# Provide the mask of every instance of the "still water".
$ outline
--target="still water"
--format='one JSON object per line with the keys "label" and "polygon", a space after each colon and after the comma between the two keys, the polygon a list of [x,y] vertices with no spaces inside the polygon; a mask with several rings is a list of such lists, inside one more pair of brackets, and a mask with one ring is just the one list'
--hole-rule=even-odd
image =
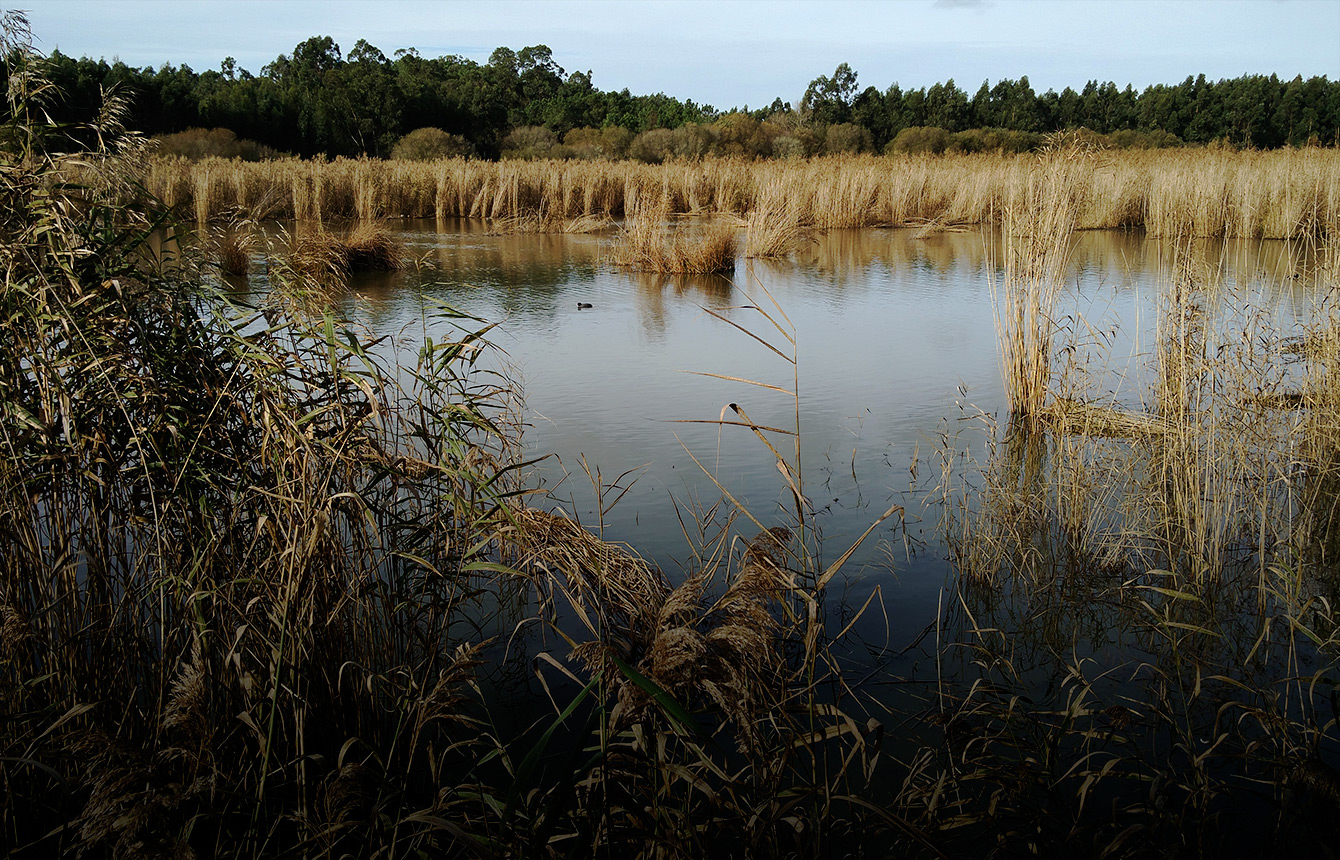
{"label": "still water", "polygon": [[[820,565],[837,558],[893,504],[903,509],[871,532],[828,595],[837,624],[874,594],[879,605],[853,631],[866,654],[900,654],[948,612],[953,572],[943,534],[948,483],[969,487],[1006,419],[991,282],[998,279],[999,238],[988,232],[945,232],[922,236],[910,229],[869,229],[818,234],[787,260],[739,260],[731,275],[667,276],[620,271],[607,262],[612,235],[492,235],[480,222],[406,222],[397,233],[406,255],[419,263],[400,272],[357,275],[341,312],[373,336],[391,335],[409,366],[423,339],[454,336],[432,312],[442,304],[495,325],[489,336],[499,349],[490,360],[522,386],[525,457],[542,459],[531,469],[530,484],[543,490],[530,504],[566,513],[607,539],[624,543],[677,581],[691,550],[685,532],[728,493],[765,526],[795,524],[794,505],[772,454],[747,427],[715,425],[735,403],[758,425],[799,431],[802,484],[819,536]],[[1136,411],[1147,405],[1159,293],[1171,280],[1171,248],[1134,232],[1077,233],[1056,314],[1063,361],[1080,361],[1090,396]],[[1283,242],[1202,242],[1195,250],[1199,278],[1228,285],[1218,292],[1266,309],[1280,330],[1300,329],[1319,301],[1309,254]],[[766,434],[782,456],[794,457],[791,437]],[[256,269],[244,289],[260,294],[266,287],[263,269]],[[758,529],[741,517],[736,528],[747,539]]]}
{"label": "still water", "polygon": [[[843,709],[897,728],[889,745],[907,756],[988,724],[1026,730],[994,734],[1006,770],[1029,756],[1033,728],[1051,756],[1082,762],[1116,733],[1140,742],[1120,750],[1126,789],[1143,798],[1151,776],[1203,770],[1225,779],[1273,780],[1270,756],[1239,756],[1231,742],[1212,760],[1223,702],[1278,690],[1279,668],[1303,686],[1318,654],[1260,607],[1272,598],[1264,552],[1241,554],[1249,569],[1183,599],[1187,618],[1157,596],[1175,593],[1144,559],[1110,567],[1072,546],[1064,522],[1020,527],[1017,554],[1066,562],[1033,580],[1003,574],[986,585],[957,573],[952,556],[966,541],[946,539],[963,508],[980,505],[993,453],[1017,475],[1029,471],[1030,434],[1007,435],[993,286],[999,279],[1000,240],[991,233],[874,229],[823,234],[786,260],[739,261],[731,276],[670,277],[623,272],[608,264],[611,235],[491,235],[477,223],[407,223],[398,238],[418,265],[397,273],[356,276],[340,312],[372,336],[391,336],[408,366],[426,336],[440,342],[455,335],[433,309],[448,306],[494,326],[492,363],[521,385],[523,437],[535,505],[563,513],[645,557],[678,583],[692,556],[693,520],[742,504],[763,527],[795,525],[794,509],[774,455],[747,427],[719,425],[733,403],[760,426],[799,431],[801,478],[819,540],[819,568],[837,558],[889,507],[903,510],[877,526],[826,591],[824,617],[843,679]],[[1260,375],[1297,392],[1303,329],[1324,306],[1330,275],[1318,274],[1313,252],[1280,242],[1199,242],[1186,254],[1132,232],[1077,234],[1055,313],[1055,370],[1083,399],[1131,412],[1153,411],[1155,344],[1168,338],[1168,295],[1176,277],[1197,284],[1194,316],[1234,335],[1205,351],[1245,344],[1269,365]],[[484,690],[518,735],[544,713],[552,690],[535,686],[528,656],[550,647],[543,627],[508,618],[486,631],[501,669]],[[1152,447],[1099,439],[1078,462],[1111,510],[1087,511],[1096,529],[1107,526]],[[1283,696],[1281,737],[1300,737],[1321,693],[1310,689]],[[791,436],[769,432],[766,437],[788,460],[795,455]],[[1234,742],[1262,750],[1261,732],[1247,727]],[[262,294],[265,273],[257,269],[244,289]],[[734,527],[747,540],[759,527],[740,517]],[[1105,464],[1106,442],[1125,449]],[[1299,575],[1292,588],[1322,587]],[[1317,750],[1340,756],[1326,737]],[[1246,400],[1226,402],[1244,417]],[[1050,433],[1040,449],[1062,443]]]}
{"label": "still water", "polygon": [[[425,334],[440,339],[451,334],[430,319],[433,306],[444,304],[493,324],[498,364],[520,383],[524,396],[524,441],[528,458],[549,455],[534,468],[531,482],[546,491],[531,503],[567,513],[675,575],[690,553],[683,524],[693,511],[708,511],[727,491],[766,526],[793,524],[793,508],[772,454],[747,427],[712,425],[733,402],[759,425],[799,431],[803,487],[821,537],[821,562],[834,560],[892,504],[905,510],[879,526],[844,569],[844,582],[829,598],[850,608],[877,592],[883,607],[864,636],[898,652],[939,616],[951,571],[942,538],[944,475],[951,465],[958,480],[982,461],[1005,413],[992,294],[997,239],[978,231],[919,236],[908,229],[841,231],[820,235],[787,260],[739,261],[732,276],[661,276],[620,271],[608,264],[609,235],[491,235],[477,223],[410,223],[398,237],[419,266],[397,273],[358,276],[343,312],[376,335],[396,334],[403,350],[415,350]],[[1138,234],[1090,231],[1076,236],[1068,281],[1057,312],[1064,337],[1102,358],[1086,371],[1095,390],[1130,408],[1140,408],[1155,334],[1155,301],[1168,273],[1169,249]],[[1205,243],[1201,266],[1289,321],[1306,316],[1313,301],[1309,272],[1289,245],[1258,243]],[[793,454],[790,438],[769,433],[779,452]],[[602,505],[592,479],[597,473],[610,488]],[[718,377],[764,382],[784,392]],[[796,337],[794,349],[773,321]]]}

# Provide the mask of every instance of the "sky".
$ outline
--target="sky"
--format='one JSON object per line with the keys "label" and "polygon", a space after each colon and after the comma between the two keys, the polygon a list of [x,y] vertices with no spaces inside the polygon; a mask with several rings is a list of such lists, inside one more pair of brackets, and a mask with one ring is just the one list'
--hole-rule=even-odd
{"label": "sky", "polygon": [[1340,0],[375,0],[25,0],[38,51],[120,60],[134,66],[188,65],[196,71],[216,69],[227,55],[252,73],[312,35],[330,35],[346,54],[360,37],[392,57],[397,49],[416,48],[422,56],[458,55],[484,63],[495,48],[546,44],[565,71],[591,71],[596,88],[646,94],[660,92],[719,108],[767,106],[775,97],[798,103],[809,82],[846,62],[858,73],[858,86],[918,88],[952,79],[971,95],[983,81],[1026,76],[1036,92],[1109,80],[1141,89],[1153,83],[1175,83],[1202,72],[1211,80],[1251,74],[1340,78]]}

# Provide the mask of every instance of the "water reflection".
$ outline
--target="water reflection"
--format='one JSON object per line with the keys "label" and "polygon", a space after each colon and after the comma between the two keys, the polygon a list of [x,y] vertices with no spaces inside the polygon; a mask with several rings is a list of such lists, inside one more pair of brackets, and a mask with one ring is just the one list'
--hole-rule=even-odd
{"label": "water reflection", "polygon": [[[1066,436],[1003,424],[996,330],[990,287],[1001,237],[990,232],[837,231],[815,237],[791,259],[742,262],[733,277],[664,277],[613,270],[603,262],[609,236],[492,236],[466,224],[464,229],[407,231],[401,238],[414,256],[432,265],[384,275],[359,276],[343,311],[379,335],[441,336],[423,323],[426,306],[440,301],[497,324],[496,337],[524,384],[530,454],[556,453],[531,476],[550,494],[534,504],[561,507],[675,574],[693,550],[686,546],[684,511],[707,519],[724,486],[766,526],[792,526],[790,497],[773,455],[747,429],[707,423],[740,404],[757,423],[799,430],[803,486],[822,537],[819,566],[840,555],[880,512],[897,503],[907,516],[882,524],[827,594],[830,632],[848,635],[837,648],[861,670],[848,679],[934,679],[922,689],[881,690],[873,697],[915,732],[919,713],[960,712],[944,725],[983,737],[1028,715],[1029,727],[1064,721],[1055,748],[1077,761],[1086,748],[1060,744],[1110,742],[1115,728],[1129,728],[1133,712],[1163,709],[1159,688],[1186,692],[1184,670],[1193,666],[1187,736],[1214,737],[1220,693],[1198,700],[1202,667],[1267,688],[1273,669],[1255,667],[1251,657],[1279,662],[1254,603],[1268,575],[1276,592],[1305,587],[1333,597],[1334,516],[1327,506],[1297,507],[1299,530],[1319,557],[1316,567],[1289,583],[1250,543],[1224,568],[1192,578],[1212,585],[1203,594],[1183,587],[1158,569],[1177,570],[1179,552],[1211,531],[1197,516],[1205,500],[1230,498],[1259,465],[1268,491],[1246,494],[1249,512],[1265,511],[1271,488],[1286,486],[1303,462],[1300,486],[1307,498],[1333,499],[1333,445],[1283,465],[1250,453],[1252,433],[1290,419],[1229,400],[1233,420],[1214,427],[1227,438],[1218,459],[1165,440]],[[1155,326],[1177,264],[1175,243],[1147,241],[1132,232],[1078,233],[1057,319],[1059,363],[1078,399],[1143,411],[1156,350],[1187,336]],[[1288,333],[1320,299],[1314,249],[1282,242],[1198,241],[1180,247],[1200,288],[1196,313],[1251,335],[1258,320]],[[626,472],[635,480],[612,511],[578,463],[611,477]],[[1289,534],[1266,535],[1263,518],[1222,532],[1229,550],[1241,536],[1283,547]],[[993,740],[1002,773],[1032,754],[1003,728]],[[1197,350],[1228,362],[1234,348],[1256,362],[1255,336]],[[1160,729],[1130,729],[1163,759],[1180,740],[1159,738]],[[787,335],[749,305],[769,308],[773,296],[797,337]],[[1163,518],[1152,523],[1131,512],[1142,505]],[[1291,717],[1305,707],[1300,695],[1281,712]],[[1195,470],[1219,462],[1213,484]]]}
{"label": "water reflection", "polygon": [[[908,473],[928,469],[927,454],[965,415],[998,413],[1003,405],[989,284],[1000,237],[990,230],[923,234],[911,229],[842,230],[816,234],[789,259],[741,261],[733,276],[656,276],[616,271],[605,262],[613,235],[491,235],[480,221],[410,222],[397,234],[415,265],[401,272],[358,275],[342,311],[377,334],[404,333],[403,348],[413,350],[424,335],[425,308],[441,302],[493,323],[508,365],[525,382],[529,450],[554,454],[572,470],[583,455],[612,474],[638,466],[638,484],[606,519],[611,534],[670,566],[682,548],[670,498],[719,494],[684,450],[708,453],[721,481],[767,516],[779,516],[782,484],[771,462],[751,436],[678,421],[716,418],[727,403],[739,401],[758,422],[786,427],[798,421],[793,401],[775,392],[683,371],[733,376],[788,389],[798,383],[806,486],[833,545],[862,531],[873,513],[901,498],[915,523],[935,520],[908,491]],[[1153,302],[1171,263],[1172,243],[1147,241],[1138,232],[1094,231],[1075,235],[1068,289],[1063,299],[1063,329],[1085,356],[1100,345],[1102,358],[1077,378],[1115,398],[1139,389],[1155,338]],[[1297,313],[1313,299],[1316,254],[1296,243],[1198,240],[1195,254],[1216,280],[1271,292],[1280,314]],[[745,305],[768,302],[762,287],[775,297],[798,331],[796,370],[754,340],[703,311],[708,308],[770,341],[782,341],[775,329]],[[580,516],[595,517],[596,501],[590,486],[553,469],[537,476]],[[943,581],[943,553],[928,552],[898,564],[911,576]],[[241,298],[254,300],[266,289],[264,265],[257,258],[247,282],[229,282]],[[887,569],[888,562],[872,549],[851,568]],[[910,538],[935,545],[934,535],[916,525]],[[886,543],[905,546],[909,536],[889,536]]]}

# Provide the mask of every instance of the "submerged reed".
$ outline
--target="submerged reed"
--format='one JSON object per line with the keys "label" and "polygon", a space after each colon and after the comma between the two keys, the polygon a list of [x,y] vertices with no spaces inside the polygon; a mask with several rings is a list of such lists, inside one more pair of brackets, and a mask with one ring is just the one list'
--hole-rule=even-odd
{"label": "submerged reed", "polygon": [[1013,420],[1004,430],[986,429],[991,451],[980,475],[952,474],[954,451],[946,451],[945,496],[945,533],[960,576],[957,603],[944,635],[971,654],[972,668],[937,692],[935,725],[943,727],[944,747],[920,760],[915,790],[900,797],[905,815],[963,828],[940,845],[965,849],[985,839],[1007,851],[1064,850],[1142,856],[1174,844],[1205,857],[1269,852],[1278,844],[1324,846],[1337,836],[1334,824],[1336,671],[1340,663],[1340,623],[1330,607],[1337,515],[1336,451],[1340,432],[1326,393],[1334,389],[1333,301],[1340,284],[1325,266],[1335,247],[1322,248],[1315,319],[1304,327],[1262,299],[1257,284],[1225,282],[1222,265],[1188,230],[1160,246],[1165,256],[1148,390],[1116,392],[1081,375],[1078,351],[1107,349],[1107,339],[1080,340],[1087,326],[1072,314],[1054,353],[1067,359],[1052,368],[1044,420]]}
{"label": "submerged reed", "polygon": [[702,274],[734,270],[737,250],[736,228],[732,224],[718,223],[709,225],[698,236],[685,229],[676,229],[667,224],[669,213],[664,198],[657,202],[636,206],[625,220],[623,228],[611,252],[611,261],[617,266],[644,272],[683,274]]}
{"label": "submerged reed", "polygon": [[220,271],[226,275],[241,277],[246,276],[250,263],[251,255],[256,246],[255,235],[249,224],[236,222],[214,232],[213,241]]}

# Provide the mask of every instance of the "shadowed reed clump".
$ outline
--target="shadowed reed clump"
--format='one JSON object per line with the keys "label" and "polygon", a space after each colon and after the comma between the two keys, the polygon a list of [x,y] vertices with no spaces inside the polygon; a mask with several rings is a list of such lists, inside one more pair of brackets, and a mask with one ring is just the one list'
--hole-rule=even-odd
{"label": "shadowed reed clump", "polygon": [[247,275],[252,252],[257,244],[252,226],[245,222],[235,222],[213,231],[212,240],[220,270],[223,274],[242,278]]}
{"label": "shadowed reed clump", "polygon": [[139,162],[139,140],[119,127],[125,104],[112,95],[96,121],[97,148],[68,150],[72,135],[41,120],[40,99],[55,97],[18,16],[4,19],[10,102],[0,143],[0,406],[0,625],[0,841],[10,856],[273,856],[277,853],[351,853],[375,845],[392,854],[462,852],[476,845],[465,786],[477,782],[483,736],[468,716],[477,647],[458,634],[456,610],[476,593],[467,571],[488,554],[509,490],[506,380],[474,370],[486,346],[471,332],[430,341],[411,368],[389,367],[367,340],[328,316],[310,325],[277,316],[241,315],[201,288],[199,273],[151,254],[146,241],[163,214],[117,203]]}
{"label": "shadowed reed clump", "polygon": [[322,230],[299,237],[293,245],[292,267],[305,276],[324,283],[330,281],[338,282],[350,273],[373,271],[396,271],[403,267],[399,244],[386,228],[378,224],[361,222],[343,236]]}
{"label": "shadowed reed clump", "polygon": [[346,268],[351,272],[378,271],[397,271],[403,267],[400,245],[386,228],[376,223],[362,222],[357,225],[343,241]]}

